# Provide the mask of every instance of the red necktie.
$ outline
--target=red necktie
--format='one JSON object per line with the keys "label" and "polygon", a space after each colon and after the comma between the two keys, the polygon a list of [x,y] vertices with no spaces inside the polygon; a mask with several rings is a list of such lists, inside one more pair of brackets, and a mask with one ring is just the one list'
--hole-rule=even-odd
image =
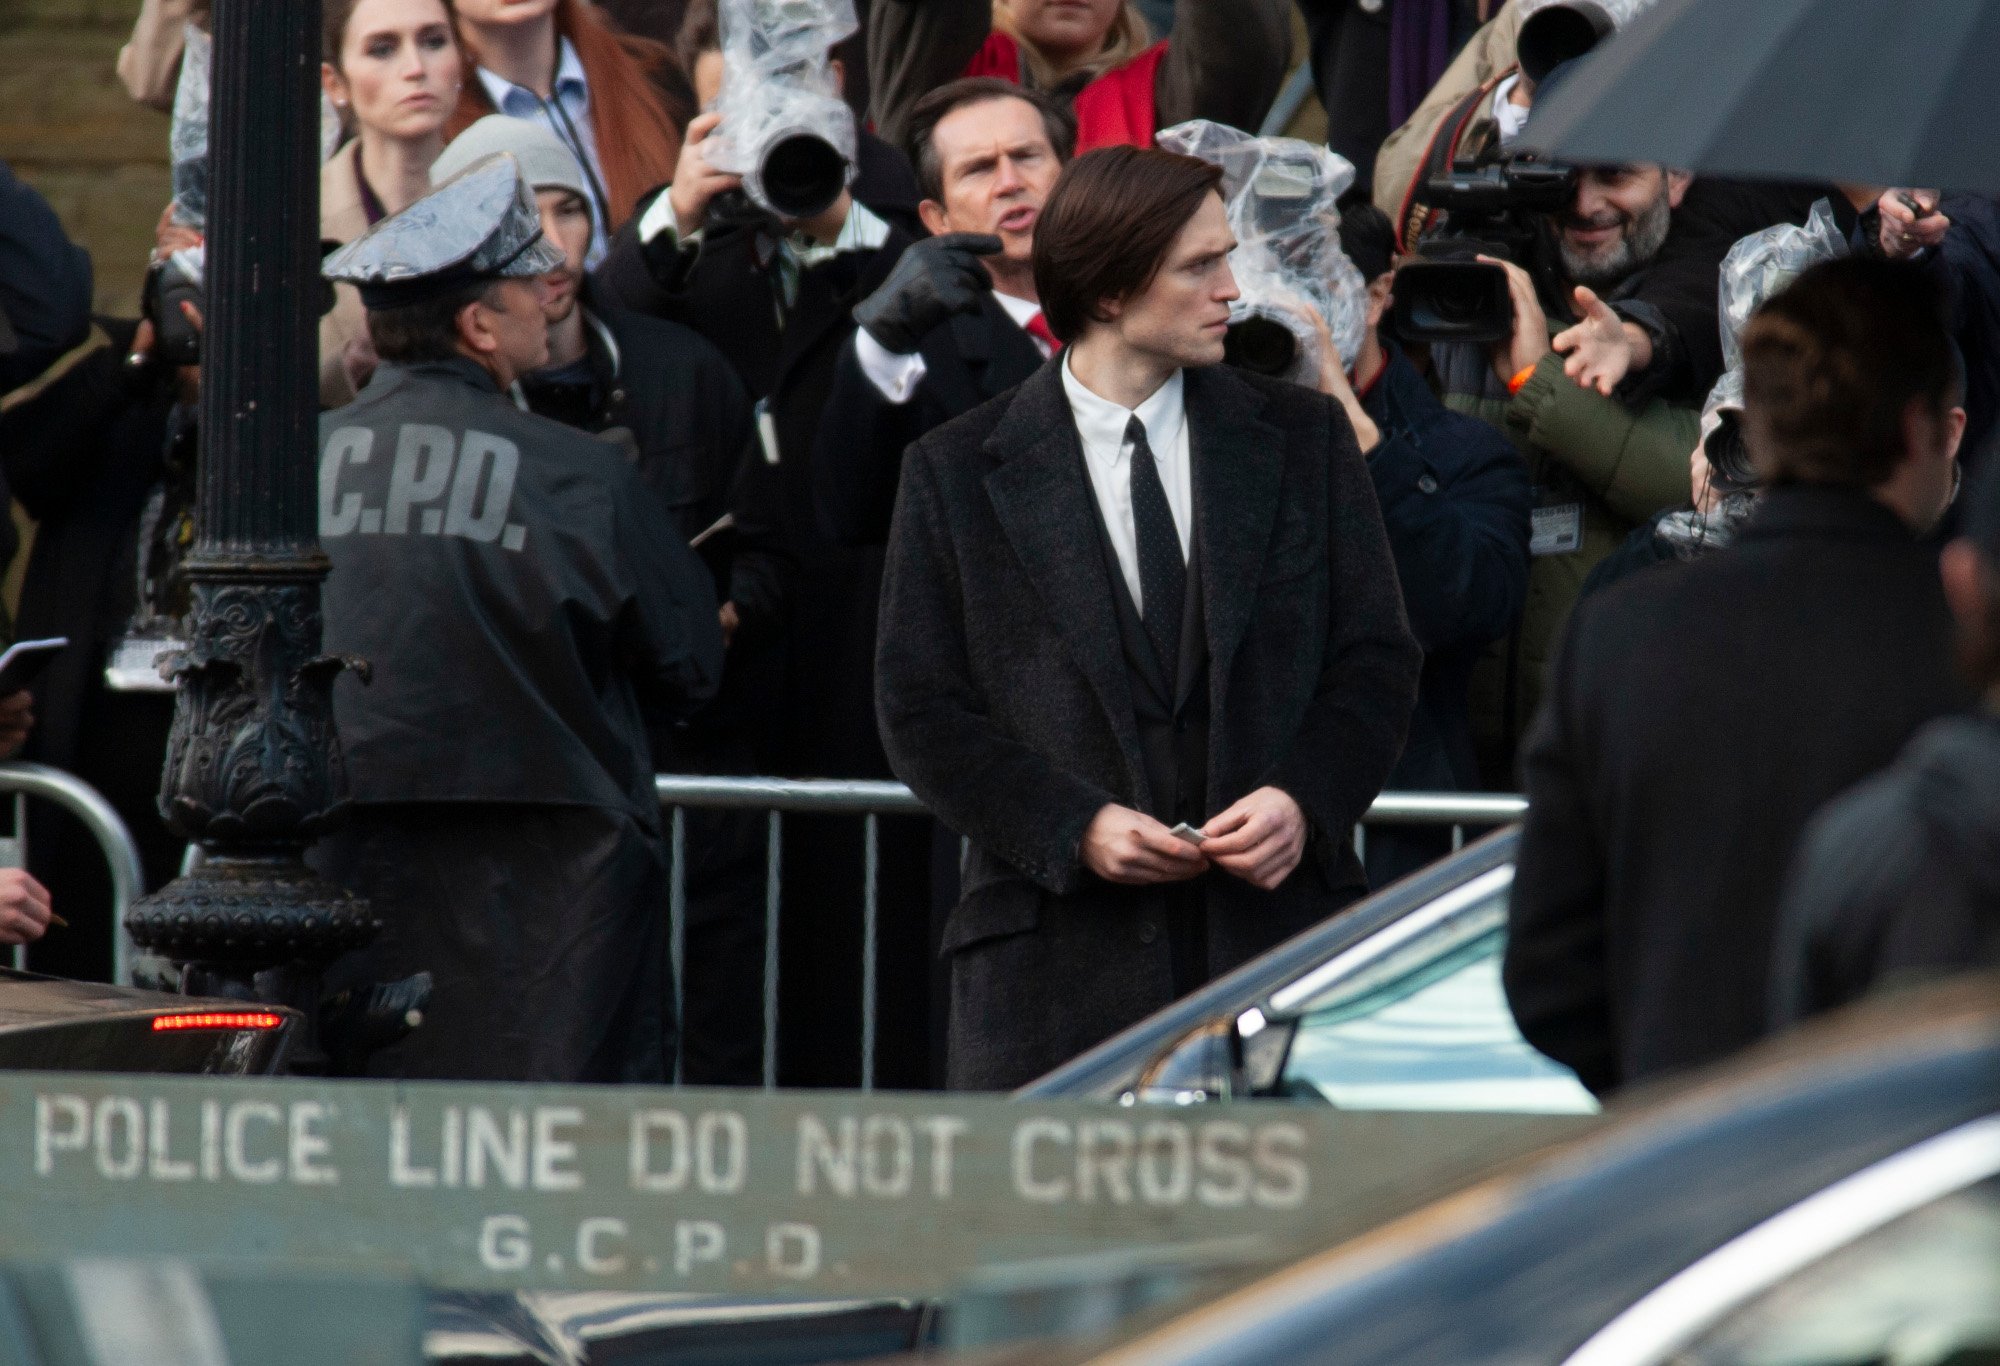
{"label": "red necktie", "polygon": [[1024,329],[1028,334],[1044,344],[1052,354],[1059,354],[1063,348],[1063,343],[1056,338],[1049,326],[1043,313],[1038,311],[1025,325]]}

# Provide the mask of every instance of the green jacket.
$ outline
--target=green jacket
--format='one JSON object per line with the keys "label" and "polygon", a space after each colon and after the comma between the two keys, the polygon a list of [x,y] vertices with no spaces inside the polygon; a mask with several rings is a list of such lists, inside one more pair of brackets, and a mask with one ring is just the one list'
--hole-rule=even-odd
{"label": "green jacket", "polygon": [[1472,677],[1472,721],[1484,776],[1490,786],[1511,788],[1515,785],[1514,752],[1538,705],[1547,670],[1586,576],[1643,521],[1690,501],[1689,459],[1699,436],[1699,413],[1654,399],[1635,411],[1576,383],[1563,373],[1564,356],[1551,352],[1514,396],[1446,394],[1447,405],[1502,427],[1520,448],[1536,486],[1535,541],[1527,598],[1520,627],[1489,650]]}

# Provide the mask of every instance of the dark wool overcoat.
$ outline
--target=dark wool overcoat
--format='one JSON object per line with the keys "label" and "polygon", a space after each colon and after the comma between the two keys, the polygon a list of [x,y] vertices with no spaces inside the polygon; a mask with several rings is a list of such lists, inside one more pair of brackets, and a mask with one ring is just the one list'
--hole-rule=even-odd
{"label": "dark wool overcoat", "polygon": [[[1056,361],[1018,388],[923,436],[906,456],[885,571],[878,664],[878,711],[892,767],[948,826],[970,839],[961,900],[948,919],[942,948],[953,960],[949,1079],[955,1088],[992,1089],[1022,1084],[1171,1001],[1174,982],[1162,891],[1108,885],[1079,862],[1083,831],[1106,803],[1152,807],[1095,502]],[[1312,829],[1307,854],[1293,874],[1270,894],[1214,869],[1204,875],[1208,970],[1220,974],[1331,914],[1365,888],[1350,836],[1402,748],[1420,670],[1370,477],[1345,417],[1330,398],[1216,366],[1187,372],[1185,390],[1208,649],[1210,702],[1207,811],[1217,813],[1259,786],[1279,786],[1300,804]]]}

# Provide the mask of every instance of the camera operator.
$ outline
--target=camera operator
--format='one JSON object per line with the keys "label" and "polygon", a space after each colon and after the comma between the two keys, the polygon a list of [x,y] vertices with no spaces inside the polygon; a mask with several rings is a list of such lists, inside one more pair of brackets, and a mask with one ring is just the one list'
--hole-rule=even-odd
{"label": "camera operator", "polygon": [[1951,500],[1963,419],[1951,343],[1920,269],[1904,264],[1842,258],[1816,266],[1763,306],[1744,334],[1746,440],[1768,491],[1727,551],[1641,573],[1581,605],[1571,621],[1523,759],[1529,808],[1517,862],[1505,970],[1506,991],[1524,1037],[1600,1091],[1725,1056],[1763,1034],[1778,890],[1807,818],[1828,799],[1887,764],[1918,727],[1968,700],[1950,667],[1950,624],[1929,536]]}
{"label": "camera operator", "polygon": [[[1512,332],[1497,343],[1449,342],[1430,346],[1433,376],[1450,408],[1483,418],[1508,433],[1526,456],[1536,491],[1534,561],[1521,625],[1475,671],[1473,706],[1483,770],[1490,785],[1505,786],[1511,781],[1513,748],[1535,708],[1557,636],[1589,572],[1639,524],[1686,501],[1688,456],[1697,439],[1698,413],[1655,397],[1636,403],[1605,396],[1609,369],[1621,354],[1629,364],[1646,358],[1644,348],[1664,345],[1662,334],[1610,314],[1606,300],[1635,297],[1667,234],[1673,210],[1687,189],[1688,177],[1657,167],[1598,168],[1579,173],[1570,206],[1548,219],[1555,248],[1542,273],[1581,314],[1582,322],[1550,321],[1537,280],[1516,262],[1482,255],[1479,260],[1505,274]],[[1705,327],[1715,333],[1715,279],[1710,277]],[[1409,303],[1417,281],[1405,266],[1403,301]]]}
{"label": "camera operator", "polygon": [[[761,451],[780,485],[783,527],[797,558],[797,573],[781,631],[755,663],[771,695],[758,714],[760,770],[810,777],[888,778],[874,714],[874,656],[882,551],[840,545],[821,534],[815,513],[812,458],[840,358],[854,329],[853,309],[885,282],[906,246],[923,235],[916,181],[904,155],[866,131],[836,99],[820,102],[830,139],[852,146],[851,180],[823,210],[783,219],[749,199],[745,176],[718,168],[707,155],[712,138],[756,133],[755,118],[797,92],[760,83],[760,72],[740,61],[737,33],[721,31],[714,0],[693,0],[678,48],[708,112],[691,122],[673,184],[645,204],[618,237],[594,280],[606,302],[683,323],[709,341],[731,362],[757,406]],[[814,972],[785,975],[779,1047],[787,1084],[852,1084],[857,1073],[862,946],[859,918],[824,913],[830,897],[860,900],[865,868],[849,822],[804,816],[786,825],[783,959],[821,964]],[[930,905],[928,824],[893,820],[883,822],[878,909],[885,951],[876,1078],[883,1085],[919,1086],[929,1081],[927,977],[922,946]],[[814,80],[836,89],[845,77],[830,53],[838,26],[829,26]],[[886,957],[891,947],[914,946],[915,966],[907,971]],[[853,1018],[852,1032],[827,1023]]]}
{"label": "camera operator", "polygon": [[[1386,784],[1390,790],[1473,791],[1481,788],[1467,703],[1471,672],[1483,649],[1515,628],[1527,597],[1532,490],[1525,465],[1511,443],[1492,426],[1444,407],[1396,342],[1381,330],[1394,291],[1393,229],[1386,216],[1364,199],[1342,208],[1339,243],[1368,284],[1366,331],[1350,372],[1326,337],[1320,389],[1343,404],[1367,460],[1398,572],[1410,626],[1425,656],[1407,743]],[[1388,829],[1370,832],[1365,859],[1369,882],[1378,888],[1450,852],[1449,833]]]}

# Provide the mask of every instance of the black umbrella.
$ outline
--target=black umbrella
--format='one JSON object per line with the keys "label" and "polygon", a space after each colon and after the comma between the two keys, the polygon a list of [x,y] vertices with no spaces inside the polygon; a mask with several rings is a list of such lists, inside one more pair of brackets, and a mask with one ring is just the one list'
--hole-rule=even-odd
{"label": "black umbrella", "polygon": [[1663,0],[1584,58],[1534,110],[1523,144],[1575,164],[1655,163],[1716,175],[2000,192],[2000,0]]}

